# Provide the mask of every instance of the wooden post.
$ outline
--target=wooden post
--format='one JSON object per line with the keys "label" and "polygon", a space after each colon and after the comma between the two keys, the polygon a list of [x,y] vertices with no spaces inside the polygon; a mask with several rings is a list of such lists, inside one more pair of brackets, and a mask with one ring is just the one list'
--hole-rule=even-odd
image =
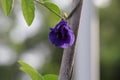
{"label": "wooden post", "polygon": [[74,62],[74,54],[76,41],[79,27],[80,15],[81,15],[82,3],[83,0],[73,0],[73,7],[74,9],[79,2],[80,4],[79,5],[72,16],[70,21],[70,25],[75,35],[75,43],[73,44],[74,45],[66,49],[64,49],[62,60],[60,71],[59,78],[59,80],[71,80],[72,75],[72,71]]}

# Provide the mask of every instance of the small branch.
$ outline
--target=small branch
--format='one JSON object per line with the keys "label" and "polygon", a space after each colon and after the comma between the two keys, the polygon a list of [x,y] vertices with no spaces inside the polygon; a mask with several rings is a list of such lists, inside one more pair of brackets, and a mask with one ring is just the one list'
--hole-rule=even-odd
{"label": "small branch", "polygon": [[66,19],[64,17],[59,14],[55,11],[49,8],[48,6],[44,5],[44,3],[36,0],[34,1],[40,4],[45,7],[57,16],[61,18],[62,19]]}
{"label": "small branch", "polygon": [[75,43],[73,44],[74,45],[66,49],[64,49],[62,60],[60,71],[59,76],[59,80],[71,80],[73,68],[74,60],[75,46],[78,32],[80,20],[80,18],[82,7],[83,0],[73,0],[73,7],[74,7],[78,4],[79,4],[75,10],[74,12],[73,10],[73,14],[72,12],[68,18],[71,17],[71,19],[70,23],[72,27],[72,29],[75,35]]}

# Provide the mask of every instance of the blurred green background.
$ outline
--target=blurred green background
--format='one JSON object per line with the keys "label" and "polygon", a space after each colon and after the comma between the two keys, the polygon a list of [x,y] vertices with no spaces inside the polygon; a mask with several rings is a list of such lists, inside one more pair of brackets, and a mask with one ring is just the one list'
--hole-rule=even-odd
{"label": "blurred green background", "polygon": [[111,1],[108,7],[99,9],[100,19],[100,65],[101,69],[100,67],[101,75],[101,80],[120,80],[120,72],[119,74],[120,70],[120,8],[119,10],[120,6],[120,0],[111,0]]}
{"label": "blurred green background", "polygon": [[[5,16],[2,9],[0,4],[0,80],[27,80],[28,78],[20,71],[18,70],[19,66],[17,62],[18,60],[22,60],[32,65],[34,65],[33,67],[37,69],[41,74],[50,74],[48,73],[58,74],[60,66],[60,63],[62,55],[62,49],[54,47],[49,41],[48,38],[49,28],[52,27],[58,22],[59,18],[54,15],[48,11],[48,10],[43,7],[36,5],[36,16],[33,23],[31,27],[27,27],[27,26],[24,19],[23,18],[20,5],[20,0],[15,0],[14,5],[15,6],[10,16]],[[119,11],[120,5],[120,0],[110,0],[109,5],[105,6],[106,4],[102,6],[97,8],[99,12],[100,26],[100,80],[120,80],[119,71],[120,73],[120,48],[119,50],[120,44],[120,36],[119,38],[120,30],[120,9]],[[62,5],[57,4],[64,10],[68,12],[70,11],[71,4],[72,0],[68,3],[62,1]],[[63,6],[63,2],[64,4],[66,6]],[[55,0],[52,2],[56,2]]]}

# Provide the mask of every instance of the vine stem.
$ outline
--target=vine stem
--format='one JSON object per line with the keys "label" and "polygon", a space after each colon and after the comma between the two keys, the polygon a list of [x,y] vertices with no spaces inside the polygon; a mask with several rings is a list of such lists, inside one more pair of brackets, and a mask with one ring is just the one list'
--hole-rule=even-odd
{"label": "vine stem", "polygon": [[70,23],[72,29],[75,35],[75,41],[73,45],[73,46],[70,47],[66,49],[64,49],[62,60],[60,71],[59,76],[59,80],[71,80],[72,76],[73,69],[74,59],[75,48],[77,36],[79,27],[80,18],[82,7],[83,0],[73,0],[73,7],[76,7],[77,4],[79,3],[79,4],[75,10],[73,14],[72,12]]}
{"label": "vine stem", "polygon": [[59,14],[55,11],[48,7],[49,6],[44,5],[44,2],[38,1],[36,0],[34,1],[40,4],[45,7],[57,16],[61,18],[62,19],[66,19],[61,15]]}

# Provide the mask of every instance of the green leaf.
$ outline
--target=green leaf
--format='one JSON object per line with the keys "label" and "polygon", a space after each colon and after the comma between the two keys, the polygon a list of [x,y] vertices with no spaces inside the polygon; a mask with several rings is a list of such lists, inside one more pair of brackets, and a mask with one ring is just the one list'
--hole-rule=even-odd
{"label": "green leaf", "polygon": [[35,7],[34,0],[22,0],[22,4],[21,4],[24,17],[28,25],[29,27],[33,21],[34,17]]}
{"label": "green leaf", "polygon": [[2,7],[5,14],[6,15],[8,16],[10,13],[12,8],[13,0],[2,0]]}
{"label": "green leaf", "polygon": [[33,80],[45,80],[43,78],[36,70],[26,63],[22,61],[18,61],[19,64],[21,65],[20,70],[21,70],[29,75],[32,79]]}
{"label": "green leaf", "polygon": [[61,15],[61,10],[60,9],[56,4],[49,2],[45,1],[47,2],[44,2],[43,4],[56,13],[60,15]]}
{"label": "green leaf", "polygon": [[58,80],[58,76],[53,74],[48,74],[44,76],[44,80]]}
{"label": "green leaf", "polygon": [[[56,24],[57,23],[62,19],[54,14],[55,13],[50,12],[47,17],[50,19],[47,23],[49,24],[49,27],[54,27]],[[61,11],[59,7],[55,4],[50,2],[45,1],[45,2],[42,3],[49,8],[54,11],[58,14],[61,15]]]}

